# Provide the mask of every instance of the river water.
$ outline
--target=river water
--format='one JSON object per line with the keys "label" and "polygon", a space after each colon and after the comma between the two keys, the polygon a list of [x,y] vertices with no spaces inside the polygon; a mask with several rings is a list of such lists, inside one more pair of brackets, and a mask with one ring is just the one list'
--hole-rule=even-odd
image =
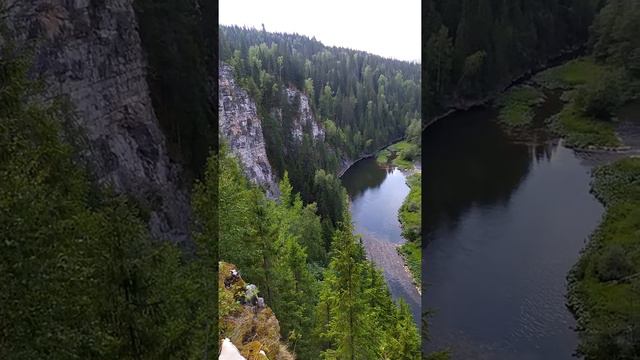
{"label": "river water", "polygon": [[558,142],[539,138],[534,141],[515,141],[504,133],[495,122],[496,112],[490,109],[477,109],[454,115],[428,128],[423,135],[424,202],[423,287],[422,305],[433,313],[428,318],[430,341],[422,343],[426,351],[450,348],[454,359],[571,359],[577,344],[574,318],[565,306],[566,275],[575,262],[589,235],[597,227],[604,209],[590,193],[590,175],[593,162]]}
{"label": "river water", "polygon": [[[580,251],[600,221],[604,208],[590,193],[591,171],[593,167],[611,161],[625,154],[576,152],[563,146],[561,141],[551,139],[542,129],[544,120],[562,107],[557,94],[550,94],[548,101],[537,111],[534,122],[537,128],[525,134],[506,134],[497,123],[495,109],[480,108],[454,114],[427,128],[423,133],[423,281],[421,298],[395,249],[403,240],[396,214],[409,190],[401,170],[380,168],[373,159],[362,160],[349,169],[341,179],[351,198],[351,212],[356,231],[362,234],[367,254],[383,271],[394,298],[402,298],[409,303],[417,322],[421,310],[428,325],[429,340],[422,342],[425,352],[449,349],[453,359],[560,359],[572,359],[577,343],[574,318],[565,306],[566,275],[578,259]],[[636,150],[640,145],[640,101],[625,107],[620,114],[621,138]]]}
{"label": "river water", "polygon": [[401,235],[401,228],[398,219],[398,210],[410,190],[406,183],[406,175],[396,168],[386,168],[378,166],[374,158],[368,158],[360,161],[347,170],[341,179],[349,195],[351,203],[351,214],[356,232],[361,235],[368,258],[374,262],[383,272],[391,293],[394,299],[402,298],[409,306],[418,325],[420,324],[421,314],[420,296],[403,264],[403,260],[396,251],[396,247],[405,241]]}

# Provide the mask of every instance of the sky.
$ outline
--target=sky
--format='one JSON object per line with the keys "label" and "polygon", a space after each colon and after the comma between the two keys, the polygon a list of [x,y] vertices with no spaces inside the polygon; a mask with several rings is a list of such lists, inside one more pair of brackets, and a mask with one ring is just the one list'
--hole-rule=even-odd
{"label": "sky", "polygon": [[421,62],[421,0],[243,0],[219,0],[219,22],[223,25],[234,25],[261,28],[263,23],[267,31],[275,32],[296,33],[314,37],[325,45],[346,47],[400,60]]}

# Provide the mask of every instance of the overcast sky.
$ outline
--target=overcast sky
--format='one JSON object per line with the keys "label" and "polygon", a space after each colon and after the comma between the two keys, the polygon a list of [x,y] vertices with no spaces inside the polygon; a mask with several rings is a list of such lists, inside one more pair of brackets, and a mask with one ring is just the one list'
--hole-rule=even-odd
{"label": "overcast sky", "polygon": [[410,61],[421,61],[421,0],[262,0],[219,0],[219,22],[224,25],[235,25],[260,28],[263,23],[267,31],[303,34],[316,39],[329,46],[340,46],[369,52],[381,56]]}

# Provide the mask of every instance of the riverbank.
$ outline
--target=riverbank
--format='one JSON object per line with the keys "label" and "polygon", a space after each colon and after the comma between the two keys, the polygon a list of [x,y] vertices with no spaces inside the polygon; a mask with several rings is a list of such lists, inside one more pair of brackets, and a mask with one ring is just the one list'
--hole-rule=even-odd
{"label": "riverbank", "polygon": [[422,131],[424,131],[430,126],[441,120],[458,112],[462,112],[470,110],[474,108],[490,106],[494,102],[500,98],[504,94],[513,88],[525,83],[537,74],[551,68],[555,67],[568,61],[583,55],[586,48],[586,44],[584,44],[563,50],[557,55],[551,57],[544,62],[532,68],[513,78],[506,86],[502,87],[482,98],[478,99],[468,99],[452,101],[450,105],[445,108],[443,112],[429,120],[423,126]]}
{"label": "riverbank", "polygon": [[374,152],[362,155],[354,160],[344,160],[342,166],[339,170],[337,175],[339,179],[353,166],[359,162],[366,159],[371,158],[375,156],[381,151],[397,143],[402,141],[406,137],[402,136],[393,140],[387,145],[381,147]]}
{"label": "riverbank", "polygon": [[379,166],[386,167],[392,166],[401,170],[406,177],[406,184],[410,189],[409,193],[404,199],[402,205],[398,211],[398,220],[402,229],[402,236],[406,242],[397,246],[397,251],[402,257],[405,269],[410,276],[417,291],[421,294],[421,261],[422,257],[421,226],[422,211],[421,196],[421,172],[419,163],[420,155],[420,147],[408,141],[400,141],[384,149],[380,150],[376,156],[376,161]]}
{"label": "riverbank", "polygon": [[421,283],[422,279],[421,275],[422,251],[422,196],[421,171],[414,168],[407,174],[407,180],[406,182],[410,189],[410,191],[399,210],[398,216],[402,229],[402,235],[407,241],[398,247],[398,251],[402,256],[405,262],[407,268],[419,293],[421,293]]}
{"label": "riverbank", "polygon": [[409,304],[417,325],[421,324],[420,294],[415,287],[410,273],[406,270],[403,258],[397,251],[398,246],[404,242],[400,225],[397,219],[398,213],[403,201],[410,191],[406,183],[406,177],[405,173],[396,168],[390,169],[379,166],[372,157],[359,162],[350,169],[341,179],[350,199],[349,209],[354,227],[354,232],[360,236],[365,250],[367,259],[375,263],[376,267],[382,271],[386,282],[392,295],[395,300],[402,299]]}
{"label": "riverbank", "polygon": [[578,351],[588,359],[613,358],[632,358],[633,354],[640,354],[640,240],[638,236],[640,232],[640,158],[635,157],[622,159],[596,169],[593,176],[592,191],[607,209],[601,223],[590,239],[580,258],[568,276],[568,306],[576,317],[580,341]]}
{"label": "riverbank", "polygon": [[[516,86],[501,95],[495,103],[499,111],[499,122],[509,131],[520,130],[528,130],[541,125],[554,134],[564,139],[565,146],[580,151],[626,152],[633,149],[625,143],[625,135],[620,132],[630,131],[621,126],[615,114],[618,108],[637,97],[638,85],[632,80],[626,79],[615,69],[597,62],[591,57],[581,57],[541,72],[532,77],[530,82]],[[534,110],[546,102],[548,93],[553,93],[562,103],[560,110],[544,119],[542,124],[534,124]]]}

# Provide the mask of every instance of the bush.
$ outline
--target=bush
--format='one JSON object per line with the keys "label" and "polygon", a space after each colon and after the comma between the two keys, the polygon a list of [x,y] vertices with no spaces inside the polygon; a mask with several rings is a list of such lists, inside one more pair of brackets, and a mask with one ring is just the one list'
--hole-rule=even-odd
{"label": "bush", "polygon": [[622,103],[622,95],[619,76],[609,74],[600,78],[593,86],[583,86],[578,89],[575,97],[576,105],[581,112],[585,115],[594,117],[603,120],[609,120],[617,109]]}
{"label": "bush", "polygon": [[619,280],[627,276],[631,275],[633,271],[633,267],[622,246],[618,245],[614,245],[607,248],[598,258],[596,266],[596,275],[600,281],[608,281]]}

